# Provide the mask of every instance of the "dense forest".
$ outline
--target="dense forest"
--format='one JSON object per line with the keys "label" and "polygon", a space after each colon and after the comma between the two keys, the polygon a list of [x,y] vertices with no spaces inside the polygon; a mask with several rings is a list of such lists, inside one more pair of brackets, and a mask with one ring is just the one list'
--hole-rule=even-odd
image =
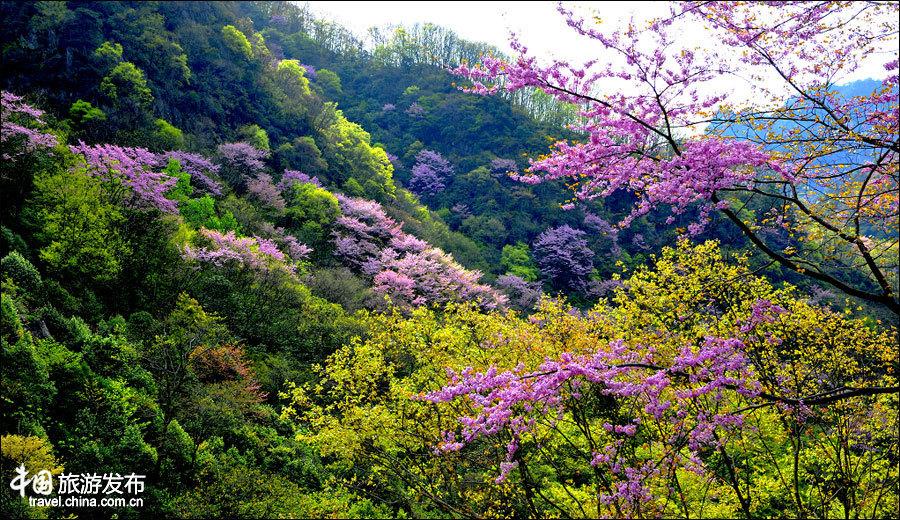
{"label": "dense forest", "polygon": [[[572,30],[627,58],[628,71],[535,60],[514,39],[512,56],[433,24],[373,28],[365,40],[302,5],[286,2],[2,2],[2,76],[0,419],[3,518],[203,518],[690,517],[893,518],[900,510],[900,432],[898,424],[898,152],[897,4],[835,3],[757,7],[728,2],[677,2],[672,18],[608,35],[559,6]],[[742,50],[747,67],[772,67],[794,91],[769,106],[737,107],[696,88],[724,67],[675,48],[671,33],[687,18],[702,20],[725,46]],[[837,85],[831,79],[876,51],[881,40],[891,45],[883,79]],[[636,82],[634,88],[605,96],[594,83],[609,78]]]}

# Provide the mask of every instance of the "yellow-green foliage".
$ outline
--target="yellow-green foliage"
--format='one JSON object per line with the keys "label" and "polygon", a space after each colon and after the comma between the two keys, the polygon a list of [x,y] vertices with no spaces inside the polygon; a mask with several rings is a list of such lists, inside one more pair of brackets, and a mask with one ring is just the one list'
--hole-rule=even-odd
{"label": "yellow-green foliage", "polygon": [[66,272],[100,281],[109,281],[117,276],[121,268],[121,260],[130,248],[119,232],[124,219],[120,205],[109,199],[108,192],[98,178],[91,176],[82,168],[43,172],[34,178],[35,189],[28,208],[40,229],[39,236],[44,244],[40,251],[40,258],[57,271]]}
{"label": "yellow-green foliage", "polygon": [[238,29],[232,25],[227,25],[222,28],[221,33],[224,40],[229,49],[242,56],[249,59],[252,55],[253,49],[247,37]]}
{"label": "yellow-green foliage", "polygon": [[30,474],[35,474],[43,470],[47,470],[53,475],[57,475],[63,472],[63,466],[58,463],[53,453],[52,446],[47,440],[37,437],[11,434],[0,437],[0,452],[4,458],[8,459],[17,464],[23,464]]}
{"label": "yellow-green foliage", "polygon": [[[627,401],[612,401],[589,384],[567,401],[561,421],[540,418],[533,432],[522,439],[518,460],[527,473],[514,473],[502,485],[494,482],[509,437],[505,432],[470,443],[462,451],[436,455],[443,431],[458,431],[457,417],[473,413],[465,399],[435,405],[415,398],[448,382],[444,367],[482,371],[493,366],[502,371],[521,365],[530,371],[565,352],[590,355],[618,338],[635,348],[654,348],[662,360],[710,336],[743,338],[763,393],[790,399],[816,395],[839,387],[859,388],[896,386],[896,329],[871,329],[863,321],[816,307],[801,299],[792,287],[777,288],[749,271],[746,258],[724,259],[713,241],[696,246],[685,242],[664,251],[651,267],[637,269],[611,297],[583,316],[555,300],[545,300],[539,311],[526,319],[514,313],[484,314],[465,304],[439,310],[420,308],[408,314],[365,314],[368,335],[341,348],[318,370],[318,383],[293,386],[283,416],[296,424],[299,438],[316,446],[334,468],[353,469],[353,482],[385,491],[398,479],[406,485],[396,498],[421,514],[430,508],[448,514],[485,517],[524,514],[547,516],[616,516],[616,510],[597,502],[607,478],[589,465],[591,447],[611,440],[601,424],[619,417],[639,417],[645,425],[631,446],[634,459],[652,461],[669,448],[665,443],[673,425],[659,421]],[[747,427],[722,436],[723,448],[702,456],[707,473],[677,470],[677,480],[662,474],[648,484],[656,497],[670,496],[670,486],[679,485],[678,501],[652,500],[640,506],[647,515],[735,517],[743,511],[721,458],[727,454],[752,515],[874,516],[897,506],[897,467],[890,461],[897,448],[897,395],[889,394],[850,398],[812,409],[809,419],[763,398],[751,399],[735,394],[716,406],[746,414]],[[754,305],[764,298],[788,311],[743,333]]]}
{"label": "yellow-green foliage", "polygon": [[[286,95],[296,98],[298,96],[309,96],[311,93],[309,80],[305,77],[304,70],[298,60],[291,59],[289,60],[281,60],[277,66],[277,76]],[[299,100],[294,99],[295,102]]]}

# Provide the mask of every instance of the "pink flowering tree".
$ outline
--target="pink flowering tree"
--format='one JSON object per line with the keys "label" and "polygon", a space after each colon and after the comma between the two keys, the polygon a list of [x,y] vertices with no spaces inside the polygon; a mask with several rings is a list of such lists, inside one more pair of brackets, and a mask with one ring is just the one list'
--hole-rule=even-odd
{"label": "pink flowering tree", "polygon": [[[584,65],[555,60],[542,62],[517,40],[511,43],[516,55],[511,61],[486,55],[479,64],[465,64],[454,70],[472,81],[470,91],[485,95],[504,90],[540,89],[558,100],[579,106],[581,121],[572,128],[588,137],[580,142],[556,142],[549,154],[532,161],[529,170],[518,179],[533,183],[560,178],[575,186],[579,198],[606,197],[621,189],[633,193],[637,201],[620,226],[661,206],[675,214],[696,210],[699,216],[686,231],[697,235],[716,211],[732,222],[771,261],[861,299],[883,305],[899,314],[897,244],[898,194],[898,90],[897,61],[898,3],[792,2],[773,3],[680,2],[647,23],[634,21],[618,31],[580,17],[560,5],[559,11],[573,30],[605,51]],[[837,86],[862,67],[880,59],[884,78],[861,95],[842,95]],[[742,102],[721,85],[742,82],[752,93],[753,102]],[[700,49],[687,45],[682,35],[705,29],[709,46]],[[784,247],[763,230],[774,226],[795,240]]]}
{"label": "pink flowering tree", "polygon": [[[186,260],[202,265],[206,264],[219,268],[246,268],[260,273],[277,272],[283,272],[293,276],[296,271],[296,267],[289,257],[285,255],[273,240],[256,236],[248,237],[236,235],[234,231],[223,233],[201,227],[198,238],[201,245],[185,244],[181,256]],[[301,256],[310,252],[298,250],[291,252]]]}
{"label": "pink flowering tree", "polygon": [[[498,484],[510,478],[536,503],[567,516],[634,518],[696,516],[709,491],[732,496],[733,515],[758,516],[771,496],[757,487],[775,471],[794,476],[771,485],[787,490],[786,516],[820,516],[825,504],[841,500],[807,492],[821,485],[853,497],[842,505],[844,511],[869,508],[885,482],[897,483],[893,469],[869,482],[869,472],[842,471],[838,481],[815,473],[819,458],[842,442],[855,446],[845,455],[864,465],[868,457],[891,459],[896,440],[878,449],[881,428],[893,429],[886,436],[896,439],[896,394],[900,393],[892,368],[898,357],[883,350],[896,341],[896,330],[874,331],[862,323],[796,299],[792,289],[777,290],[746,267],[727,264],[712,241],[695,247],[682,240],[677,251],[666,248],[654,267],[641,267],[616,290],[610,304],[601,304],[583,317],[547,300],[529,319],[560,348],[541,359],[514,361],[495,359],[490,366],[448,368],[448,379],[441,389],[424,391],[414,398],[439,405],[455,404],[461,412],[457,425],[434,439],[435,450],[452,461],[471,456],[487,445],[500,442],[506,454],[493,473]],[[544,476],[555,471],[559,482],[571,477],[563,486],[549,488]],[[529,335],[520,339],[522,352],[535,348]],[[569,457],[584,464],[577,468],[568,465]]]}
{"label": "pink flowering tree", "polygon": [[2,161],[11,161],[22,154],[29,153],[41,148],[51,148],[59,144],[56,136],[41,129],[45,126],[43,119],[44,112],[26,103],[22,97],[3,90],[0,94],[0,114],[2,118],[0,125],[0,147],[2,147]]}
{"label": "pink flowering tree", "polygon": [[380,204],[372,201],[338,195],[342,215],[336,220],[333,233],[333,241],[336,255],[358,271],[372,279],[374,290],[377,295],[388,298],[393,305],[403,308],[432,304],[442,304],[453,301],[472,301],[487,309],[503,308],[507,301],[506,296],[487,285],[479,283],[481,273],[463,268],[450,255],[403,231],[402,226],[386,214]]}
{"label": "pink flowering tree", "polygon": [[166,213],[177,213],[177,203],[165,196],[177,183],[178,179],[162,172],[160,157],[147,149],[123,147],[107,144],[89,146],[80,141],[78,145],[70,146],[72,152],[83,157],[88,173],[109,182],[109,187],[121,186],[128,189],[128,193],[123,195],[123,200],[136,208],[154,208]]}

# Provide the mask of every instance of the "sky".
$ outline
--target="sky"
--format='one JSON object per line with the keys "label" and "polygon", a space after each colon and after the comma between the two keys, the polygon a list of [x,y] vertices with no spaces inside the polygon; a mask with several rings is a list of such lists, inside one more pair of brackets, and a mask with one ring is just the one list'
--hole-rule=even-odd
{"label": "sky", "polygon": [[[598,49],[597,44],[575,34],[564,22],[562,17],[556,10],[556,2],[440,2],[400,2],[310,1],[309,4],[313,11],[342,24],[359,36],[364,35],[369,27],[393,24],[411,25],[415,23],[431,22],[451,29],[465,39],[490,44],[505,52],[509,51],[509,32],[516,32],[520,38],[536,55],[582,61],[591,59]],[[570,2],[565,5],[587,13],[597,10],[603,19],[624,20],[633,15],[648,17],[665,11],[665,6],[656,2]]]}

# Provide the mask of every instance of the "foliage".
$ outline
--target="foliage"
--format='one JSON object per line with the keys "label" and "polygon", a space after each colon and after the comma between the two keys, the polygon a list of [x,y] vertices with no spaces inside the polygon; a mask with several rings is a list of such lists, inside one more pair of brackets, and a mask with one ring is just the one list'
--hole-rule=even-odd
{"label": "foliage", "polygon": [[502,250],[501,259],[501,264],[507,273],[521,278],[526,281],[533,282],[538,279],[538,271],[531,256],[531,252],[529,246],[524,243],[520,242],[514,245],[505,245]]}
{"label": "foliage", "polygon": [[250,43],[246,36],[238,29],[232,25],[227,25],[221,28],[221,34],[227,46],[235,53],[248,59],[252,57],[252,48]]}
{"label": "foliage", "polygon": [[[811,97],[777,99],[757,113],[725,105],[708,110],[709,125],[686,135],[655,120],[652,128],[676,137],[674,144],[623,124],[584,128],[616,113],[580,114],[598,108],[590,99],[572,106],[531,85],[498,97],[477,97],[455,89],[447,65],[506,59],[509,88],[537,61],[520,63],[431,24],[373,30],[366,46],[338,24],[313,16],[309,6],[280,2],[0,2],[4,68],[0,328],[0,430],[4,479],[20,464],[74,473],[146,474],[143,507],[32,507],[9,486],[0,491],[2,517],[558,517],[884,517],[897,509],[897,317],[812,286],[797,272],[770,266],[727,212],[733,210],[766,243],[823,266],[827,275],[876,292],[873,270],[836,252],[846,239],[813,232],[821,223],[780,210],[744,185],[745,179],[772,181],[798,170],[790,160],[829,152],[828,165],[812,161],[797,196],[815,216],[856,211],[859,188],[870,212],[846,230],[888,267],[893,230],[878,219],[891,215],[891,155],[875,169],[848,170],[874,163],[857,154],[864,139],[889,138],[897,83],[883,82],[880,102],[867,94],[873,83],[818,89],[792,75]],[[894,26],[876,16],[891,5],[734,4],[686,3],[656,27],[668,31],[697,14],[719,29],[717,50],[796,48],[801,70],[851,39],[855,49],[871,47]],[[652,164],[570,161],[575,184],[523,183],[561,155],[539,156],[549,140],[590,152],[640,136]],[[664,77],[672,63],[699,63],[704,56],[678,56],[679,38],[660,51],[664,64],[636,60]],[[616,172],[623,188],[589,201],[599,171]],[[702,236],[721,239],[658,250],[708,217]],[[650,118],[669,108],[673,86],[639,115]],[[747,24],[770,31],[775,19],[789,27],[743,42]],[[579,68],[566,65],[544,78],[549,82],[573,80]],[[843,111],[850,136],[814,100]],[[645,92],[640,85],[619,94],[626,105]],[[844,25],[828,26],[843,13],[859,13]],[[691,118],[677,107],[667,112],[676,122]],[[730,207],[709,208],[717,193]],[[801,144],[827,133],[823,146]],[[573,208],[570,189],[586,199]],[[851,59],[834,52],[835,68]]]}
{"label": "foliage", "polygon": [[[777,289],[749,272],[744,258],[728,264],[712,242],[694,247],[685,242],[626,280],[611,301],[582,316],[557,302],[547,301],[528,320],[510,315],[482,315],[469,308],[451,308],[439,315],[421,308],[409,315],[371,316],[369,339],[353,343],[335,354],[321,371],[323,382],[294,388],[286,415],[297,421],[299,436],[321,447],[324,454],[354,467],[348,478],[363,482],[407,506],[423,493],[444,513],[481,517],[493,512],[586,516],[710,514],[716,516],[771,514],[778,508],[794,516],[851,514],[896,505],[897,470],[890,462],[896,441],[895,353],[896,330],[874,331],[862,320],[808,305],[791,288]],[[401,478],[409,487],[394,491],[388,482]],[[447,415],[459,416],[458,423],[447,426]],[[759,449],[770,455],[748,461]],[[844,448],[863,443],[865,451]],[[429,449],[443,454],[437,463]],[[467,475],[465,486],[455,476]]]}

